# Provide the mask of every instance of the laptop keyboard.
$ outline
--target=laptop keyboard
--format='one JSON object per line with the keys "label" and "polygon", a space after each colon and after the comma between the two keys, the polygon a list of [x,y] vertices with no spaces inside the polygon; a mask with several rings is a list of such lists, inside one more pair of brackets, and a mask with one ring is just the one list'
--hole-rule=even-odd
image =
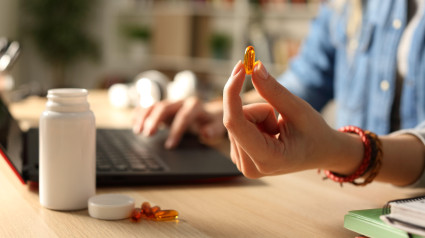
{"label": "laptop keyboard", "polygon": [[134,134],[129,130],[97,130],[97,154],[96,163],[97,171],[107,172],[108,171],[150,171],[155,172],[165,170],[165,165],[161,159],[149,151],[149,149],[144,146],[141,141],[136,140]]}

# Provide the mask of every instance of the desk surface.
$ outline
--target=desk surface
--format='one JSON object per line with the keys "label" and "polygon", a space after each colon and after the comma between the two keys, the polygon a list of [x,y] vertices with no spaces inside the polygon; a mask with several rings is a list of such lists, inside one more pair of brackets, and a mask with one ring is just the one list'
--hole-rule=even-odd
{"label": "desk surface", "polygon": [[[180,220],[176,222],[165,222],[143,221],[135,223],[128,220],[112,221],[104,221],[91,218],[86,210],[70,212],[61,212],[49,210],[40,206],[37,189],[19,182],[4,160],[0,160],[0,237],[145,237],[351,237],[356,234],[343,228],[343,217],[350,210],[373,208],[381,207],[387,200],[412,196],[425,190],[401,189],[385,184],[375,183],[363,188],[346,185],[342,188],[332,181],[323,181],[316,171],[307,171],[288,175],[269,177],[253,180],[241,177],[229,182],[214,184],[98,188],[96,193],[117,193],[129,195],[134,198],[137,204],[147,201],[165,208],[179,210]],[[113,108],[109,105],[105,92],[91,91],[88,99],[95,114],[98,126],[106,126],[129,127],[131,122],[131,110]],[[40,114],[44,109],[44,100],[39,98],[30,98],[24,101],[13,104],[11,109],[16,118],[20,119],[23,125],[36,125]]]}

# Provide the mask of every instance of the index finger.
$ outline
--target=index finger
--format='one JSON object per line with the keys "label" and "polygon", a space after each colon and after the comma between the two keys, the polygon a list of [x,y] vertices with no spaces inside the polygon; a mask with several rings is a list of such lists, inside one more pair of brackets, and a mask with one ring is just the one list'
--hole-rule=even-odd
{"label": "index finger", "polygon": [[177,111],[175,116],[171,125],[170,132],[165,144],[166,148],[171,148],[176,146],[180,141],[190,124],[194,123],[196,115],[198,116],[200,109],[200,102],[196,97],[192,97],[184,101],[180,109]]}
{"label": "index finger", "polygon": [[224,88],[223,95],[223,122],[228,131],[240,144],[245,150],[249,154],[251,148],[255,148],[257,145],[261,145],[261,133],[254,124],[249,121],[246,117],[242,105],[242,101],[239,95],[241,91],[245,77],[245,71],[241,62],[239,62],[235,67],[234,71],[226,84]]}
{"label": "index finger", "polygon": [[231,75],[224,88],[223,93],[223,120],[225,123],[229,121],[234,119],[239,120],[243,119],[244,114],[243,113],[242,105],[242,101],[240,97],[240,93],[242,89],[245,77],[245,72],[242,64],[240,60],[236,65]]}
{"label": "index finger", "polygon": [[[274,138],[269,135],[266,136],[256,125],[247,119],[242,106],[242,101],[239,95],[242,88],[245,77],[245,73],[240,61],[239,64],[235,66],[234,72],[227,82],[223,92],[223,122],[229,133],[229,137],[234,138],[232,143],[236,143],[246,154],[249,159],[260,169],[261,164],[266,162],[268,156],[263,156],[276,148],[273,143],[268,143]],[[261,117],[265,116],[263,111]],[[263,117],[260,121],[265,119]]]}

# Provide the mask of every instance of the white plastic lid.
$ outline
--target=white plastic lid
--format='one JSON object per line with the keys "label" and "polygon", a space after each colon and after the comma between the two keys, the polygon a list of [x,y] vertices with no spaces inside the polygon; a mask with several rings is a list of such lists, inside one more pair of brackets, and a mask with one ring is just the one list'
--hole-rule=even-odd
{"label": "white plastic lid", "polygon": [[114,220],[125,219],[130,217],[135,205],[134,199],[126,195],[116,194],[101,194],[103,195],[98,195],[91,197],[88,201],[88,211],[90,216],[98,219],[109,220]]}

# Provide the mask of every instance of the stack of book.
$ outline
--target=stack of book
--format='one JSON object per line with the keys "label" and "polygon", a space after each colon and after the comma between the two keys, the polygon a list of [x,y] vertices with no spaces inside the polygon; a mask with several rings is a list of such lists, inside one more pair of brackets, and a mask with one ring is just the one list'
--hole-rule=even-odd
{"label": "stack of book", "polygon": [[344,218],[344,227],[360,234],[373,238],[396,238],[403,237],[410,238],[425,237],[425,196],[396,200],[388,202],[384,208],[350,211]]}

